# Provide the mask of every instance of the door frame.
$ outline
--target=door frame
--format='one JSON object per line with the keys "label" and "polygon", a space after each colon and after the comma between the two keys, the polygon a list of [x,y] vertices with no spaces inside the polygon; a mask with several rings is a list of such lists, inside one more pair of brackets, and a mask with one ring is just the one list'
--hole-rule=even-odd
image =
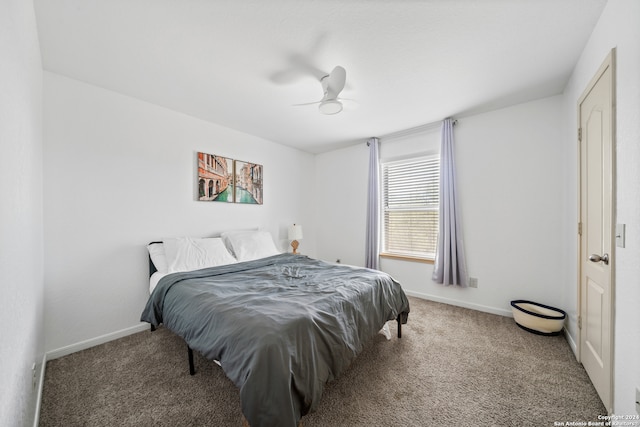
{"label": "door frame", "polygon": [[577,246],[577,314],[578,318],[577,339],[577,360],[581,363],[581,353],[583,334],[583,330],[581,326],[582,304],[582,265],[587,261],[581,257],[582,245],[582,152],[580,129],[582,121],[581,114],[581,105],[607,68],[611,70],[610,90],[611,94],[611,171],[611,187],[609,188],[611,204],[610,211],[611,224],[610,237],[611,241],[610,262],[610,330],[610,369],[609,376],[610,402],[603,402],[609,414],[613,413],[615,372],[614,368],[615,362],[615,289],[616,243],[615,238],[617,197],[616,192],[617,180],[616,163],[616,120],[617,116],[616,105],[616,51],[614,47],[607,55],[595,74],[586,86],[577,103],[577,118],[578,124],[577,128],[578,166],[578,223]]}

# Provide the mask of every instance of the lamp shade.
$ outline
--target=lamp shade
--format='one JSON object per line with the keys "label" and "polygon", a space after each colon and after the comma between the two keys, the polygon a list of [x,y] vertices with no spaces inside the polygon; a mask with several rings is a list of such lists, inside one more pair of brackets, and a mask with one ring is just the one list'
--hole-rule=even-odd
{"label": "lamp shade", "polygon": [[289,240],[299,240],[303,238],[303,234],[302,227],[303,226],[294,224],[295,225],[290,226],[288,230],[288,236]]}

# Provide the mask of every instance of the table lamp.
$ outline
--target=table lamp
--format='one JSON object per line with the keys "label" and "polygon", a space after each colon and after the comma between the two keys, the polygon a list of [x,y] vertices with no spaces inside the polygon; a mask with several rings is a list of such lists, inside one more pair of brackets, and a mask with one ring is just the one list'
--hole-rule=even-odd
{"label": "table lamp", "polygon": [[303,237],[302,227],[303,226],[294,224],[288,228],[288,237],[290,241],[291,239],[291,245],[293,249],[293,253],[295,254],[299,253],[297,251],[299,244],[298,240],[301,240]]}

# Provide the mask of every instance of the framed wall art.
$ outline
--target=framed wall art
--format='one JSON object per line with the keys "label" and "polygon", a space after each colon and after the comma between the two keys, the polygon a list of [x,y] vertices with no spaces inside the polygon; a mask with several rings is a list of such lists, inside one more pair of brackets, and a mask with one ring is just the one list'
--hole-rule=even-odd
{"label": "framed wall art", "polygon": [[234,161],[235,175],[235,202],[249,204],[263,204],[263,166],[258,164],[236,160]]}
{"label": "framed wall art", "polygon": [[234,182],[233,159],[206,153],[198,152],[198,200],[205,201],[212,201],[233,203],[235,194],[234,187]]}

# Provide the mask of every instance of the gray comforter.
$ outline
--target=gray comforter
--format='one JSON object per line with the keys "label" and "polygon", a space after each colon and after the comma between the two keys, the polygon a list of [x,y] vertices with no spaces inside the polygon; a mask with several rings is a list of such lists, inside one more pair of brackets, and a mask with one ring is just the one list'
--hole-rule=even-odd
{"label": "gray comforter", "polygon": [[282,254],[259,260],[169,275],[160,280],[142,313],[141,320],[157,326],[161,323],[184,339],[190,347],[210,359],[219,361],[225,373],[240,389],[243,413],[252,427],[275,426],[279,427],[296,426],[302,416],[316,408],[326,382],[338,377],[386,321],[396,319],[400,314],[403,324],[408,319],[409,303],[400,285],[387,274],[374,270],[331,264],[299,255]]}

